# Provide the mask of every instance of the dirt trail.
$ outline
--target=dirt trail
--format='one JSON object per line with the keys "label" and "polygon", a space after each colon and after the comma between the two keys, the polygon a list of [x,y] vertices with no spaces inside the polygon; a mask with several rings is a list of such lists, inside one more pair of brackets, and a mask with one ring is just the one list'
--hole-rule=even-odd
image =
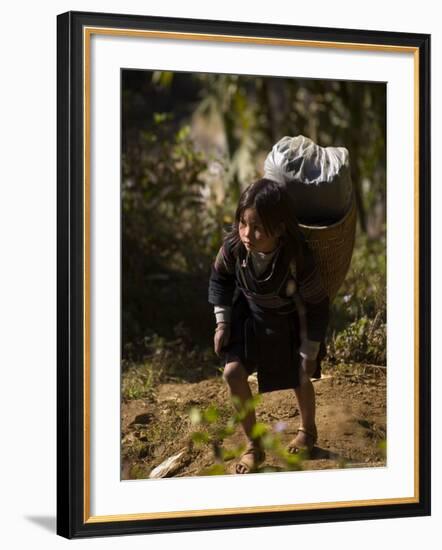
{"label": "dirt trail", "polygon": [[[185,450],[180,465],[173,475],[179,477],[200,475],[215,462],[212,450],[208,445],[188,450],[189,435],[196,429],[191,423],[187,412],[193,407],[203,409],[211,405],[218,407],[227,417],[232,411],[226,387],[221,378],[217,377],[194,383],[172,383],[162,384],[157,387],[153,396],[147,399],[130,400],[122,404],[122,479],[147,478],[153,469],[181,450]],[[386,466],[382,444],[386,437],[386,378],[385,369],[369,366],[360,366],[357,371],[326,371],[322,378],[314,382],[317,407],[317,423],[319,438],[311,457],[302,464],[303,470],[312,470],[349,467],[375,467]],[[283,430],[280,435],[284,443],[288,443],[295,435],[299,422],[299,415],[293,390],[265,393],[257,407],[257,421]],[[244,441],[239,427],[234,434],[225,439],[223,445],[225,449],[234,448]],[[267,458],[261,470],[269,469],[280,470],[284,466],[279,458],[267,452]],[[251,378],[251,387],[255,394],[257,389],[256,379]],[[227,467],[233,467],[234,459]]]}

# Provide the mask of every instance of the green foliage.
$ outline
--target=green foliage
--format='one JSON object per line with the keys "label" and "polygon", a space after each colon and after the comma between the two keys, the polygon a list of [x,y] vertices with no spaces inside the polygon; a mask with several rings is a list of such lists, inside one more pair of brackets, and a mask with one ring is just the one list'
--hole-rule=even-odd
{"label": "green foliage", "polygon": [[207,476],[218,475],[222,475],[226,474],[226,469],[224,465],[222,464],[214,464],[209,467],[202,470],[200,474],[201,475]]}
{"label": "green foliage", "polygon": [[[122,395],[124,400],[131,399],[148,398],[154,394],[155,388],[159,383],[183,381],[194,382],[206,377],[217,373],[217,367],[213,361],[213,352],[208,349],[202,349],[181,335],[172,340],[165,339],[154,333],[145,335],[135,354],[132,350],[132,345],[128,344],[125,354],[127,358],[122,360]],[[141,362],[136,359],[139,355],[143,358]],[[215,415],[216,411],[206,413]]]}
{"label": "green foliage", "polygon": [[339,328],[364,316],[371,318],[380,315],[384,323],[386,319],[386,248],[385,235],[375,240],[371,240],[362,234],[358,234],[356,241],[349,271],[338,295],[333,302],[333,313],[332,317],[335,324],[335,328]]}
{"label": "green foliage", "polygon": [[377,317],[370,319],[364,316],[350,324],[346,329],[336,335],[329,345],[328,354],[330,361],[346,363],[356,362],[361,363],[369,363],[379,365],[386,365],[386,325]]}
{"label": "green foliage", "polygon": [[151,396],[154,390],[155,385],[158,381],[161,371],[157,370],[155,365],[151,362],[147,362],[140,365],[132,365],[127,368],[122,380],[122,398],[125,400],[145,398]]}
{"label": "green foliage", "polygon": [[200,87],[201,99],[195,110],[195,115],[202,117],[210,128],[220,124],[225,138],[226,146],[225,158],[221,159],[225,167],[224,178],[225,189],[228,193],[228,200],[232,206],[236,205],[241,191],[247,184],[258,177],[258,170],[256,164],[256,155],[262,140],[259,125],[259,119],[261,112],[259,103],[250,100],[259,79],[255,80],[246,76],[232,75],[200,74],[196,76]]}
{"label": "green foliage", "polygon": [[[170,279],[179,279],[176,284],[180,286],[192,284],[195,277],[206,279],[208,267],[221,243],[222,232],[226,219],[225,207],[210,198],[210,191],[205,182],[210,159],[196,149],[191,139],[189,125],[183,125],[173,132],[171,116],[166,113],[153,113],[150,128],[141,130],[132,147],[128,144],[123,156],[122,204],[122,250],[123,342],[124,348],[145,333],[146,315],[150,303],[159,300],[163,301],[163,291],[156,295],[156,290],[164,280],[163,287],[171,289]],[[171,296],[164,297],[169,304],[164,311],[171,310]],[[161,303],[156,308],[164,310]]]}
{"label": "green foliage", "polygon": [[387,455],[387,443],[386,439],[381,439],[378,443],[378,447],[384,459],[386,459]]}
{"label": "green foliage", "polygon": [[198,445],[206,443],[209,443],[210,439],[209,433],[205,432],[194,432],[192,435],[192,442]]}
{"label": "green foliage", "polygon": [[[170,124],[166,115],[154,112],[151,130],[140,131],[138,147],[127,150],[123,156],[122,206],[123,212],[123,264],[124,272],[142,278],[144,274],[163,267],[187,272],[204,269],[209,237],[214,229],[211,223],[203,215],[205,207],[202,194],[204,183],[200,176],[208,165],[203,155],[195,150],[189,135],[190,130],[188,126],[181,127],[174,134],[170,135]],[[134,282],[132,278],[126,277],[127,285]]]}
{"label": "green foliage", "polygon": [[251,435],[253,439],[261,439],[266,435],[267,435],[269,431],[269,427],[266,424],[258,422],[253,426]]}
{"label": "green foliage", "polygon": [[[192,432],[190,438],[193,445],[200,446],[211,446],[215,464],[199,473],[203,475],[222,475],[227,473],[227,467],[226,462],[239,458],[245,449],[244,445],[233,446],[227,449],[223,447],[224,440],[233,434],[244,418],[253,411],[261,398],[259,394],[241,404],[236,398],[235,402],[236,412],[226,418],[226,411],[221,411],[212,405],[203,410],[192,408],[189,412],[190,421],[198,430]],[[260,443],[264,449],[280,459],[283,463],[286,470],[301,470],[303,462],[307,457],[304,453],[294,454],[289,453],[281,439],[281,427],[275,428],[258,421],[254,426],[252,432],[252,438]],[[273,471],[273,469],[263,468],[259,471]]]}
{"label": "green foliage", "polygon": [[385,236],[373,241],[369,239],[364,235],[359,234],[356,243],[350,270],[337,297],[332,306],[330,335],[328,341],[328,359],[333,362],[341,363],[364,362],[382,365],[386,365],[386,269]]}
{"label": "green foliage", "polygon": [[209,424],[215,423],[220,417],[220,413],[216,407],[212,405],[203,411],[203,421]]}

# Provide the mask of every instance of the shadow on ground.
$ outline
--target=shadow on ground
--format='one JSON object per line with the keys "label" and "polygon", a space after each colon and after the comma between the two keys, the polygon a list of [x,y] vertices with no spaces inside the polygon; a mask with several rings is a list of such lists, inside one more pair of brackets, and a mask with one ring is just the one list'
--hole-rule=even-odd
{"label": "shadow on ground", "polygon": [[54,533],[56,532],[56,516],[26,516],[25,519],[41,527],[45,530]]}

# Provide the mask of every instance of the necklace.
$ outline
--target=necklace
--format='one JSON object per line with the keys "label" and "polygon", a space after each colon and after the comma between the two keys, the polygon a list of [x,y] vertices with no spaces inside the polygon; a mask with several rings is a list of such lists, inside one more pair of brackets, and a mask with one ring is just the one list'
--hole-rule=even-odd
{"label": "necklace", "polygon": [[[254,280],[258,283],[262,283],[266,282],[271,279],[274,273],[275,268],[278,257],[281,249],[280,243],[277,248],[272,252],[273,255],[270,273],[266,277],[260,278],[256,275],[253,260],[257,256],[252,256],[252,259],[250,273]],[[245,269],[249,263],[249,259],[251,255],[251,251],[247,251],[247,254],[241,265],[241,267]]]}

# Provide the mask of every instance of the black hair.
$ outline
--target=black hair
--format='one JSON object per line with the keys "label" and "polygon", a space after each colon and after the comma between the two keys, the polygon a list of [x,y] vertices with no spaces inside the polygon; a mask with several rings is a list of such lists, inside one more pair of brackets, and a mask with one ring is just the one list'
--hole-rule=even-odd
{"label": "black hair", "polygon": [[295,211],[295,208],[291,198],[283,187],[270,179],[262,178],[249,185],[242,193],[236,210],[234,222],[230,231],[226,236],[226,240],[229,240],[236,249],[241,243],[239,235],[239,224],[246,209],[251,208],[255,209],[263,225],[264,229],[268,235],[274,235],[283,223],[285,230],[281,238],[287,243],[291,250],[292,255],[298,260],[302,260],[302,237]]}

